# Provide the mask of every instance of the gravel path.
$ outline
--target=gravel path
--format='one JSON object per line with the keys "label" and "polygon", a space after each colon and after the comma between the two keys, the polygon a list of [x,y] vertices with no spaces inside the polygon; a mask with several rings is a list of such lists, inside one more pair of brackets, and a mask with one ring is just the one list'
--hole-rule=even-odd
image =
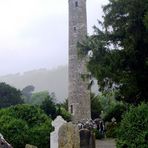
{"label": "gravel path", "polygon": [[116,148],[115,144],[115,140],[113,139],[106,139],[104,140],[96,140],[96,148]]}

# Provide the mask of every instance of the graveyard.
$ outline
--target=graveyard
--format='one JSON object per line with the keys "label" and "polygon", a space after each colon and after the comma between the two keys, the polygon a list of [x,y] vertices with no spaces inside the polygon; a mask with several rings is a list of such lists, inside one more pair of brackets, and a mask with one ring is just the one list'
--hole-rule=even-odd
{"label": "graveyard", "polygon": [[[4,82],[0,82],[0,148],[147,148],[148,146],[148,0],[141,1],[135,0],[109,0],[108,4],[102,7],[104,13],[102,20],[98,20],[99,26],[94,26],[94,34],[90,35],[87,34],[87,13],[86,0],[68,0],[69,20],[69,26],[68,41],[69,45],[68,58],[68,97],[62,102],[57,101],[54,93],[41,92],[33,96],[32,90],[35,89],[31,85],[24,89],[20,90]],[[98,90],[97,94],[92,93],[91,88],[95,79],[97,82]]]}

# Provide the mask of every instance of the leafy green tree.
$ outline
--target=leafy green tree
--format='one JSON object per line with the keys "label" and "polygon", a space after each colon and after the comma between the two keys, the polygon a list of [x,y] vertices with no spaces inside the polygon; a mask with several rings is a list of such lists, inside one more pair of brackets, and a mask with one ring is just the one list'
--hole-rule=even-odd
{"label": "leafy green tree", "polygon": [[85,42],[79,45],[80,50],[80,54],[87,54],[89,50],[93,52],[93,53],[88,64],[88,68],[91,72],[91,73],[98,81],[99,86],[101,91],[109,91],[115,89],[116,91],[116,100],[122,100],[126,102],[131,103],[136,105],[142,101],[148,101],[148,90],[147,92],[148,84],[148,22],[148,0],[109,0],[109,3],[103,7],[104,14],[103,21],[98,23],[102,26],[98,28],[95,26],[95,34],[87,38]]}
{"label": "leafy green tree", "polygon": [[46,98],[49,96],[49,92],[47,91],[40,91],[42,92],[37,92],[33,93],[30,99],[30,104],[35,105],[41,105],[42,103],[45,99]]}
{"label": "leafy green tree", "polygon": [[67,122],[71,121],[71,114],[68,112],[69,111],[64,108],[65,106],[62,105],[64,104],[56,104],[57,114],[58,115],[62,116],[64,120],[68,121]]}
{"label": "leafy green tree", "polygon": [[27,86],[24,88],[23,88],[21,92],[23,96],[22,96],[24,100],[25,103],[30,103],[32,95],[33,90],[34,92],[35,87],[33,85],[29,85]]}
{"label": "leafy green tree", "polygon": [[68,110],[68,99],[65,99],[65,101],[61,103],[60,104],[61,108],[62,106],[67,112]]}
{"label": "leafy green tree", "polygon": [[95,94],[91,93],[91,118],[94,119],[99,118],[102,110],[102,107],[100,103],[99,97],[94,95]]}
{"label": "leafy green tree", "polygon": [[43,109],[45,113],[53,119],[57,116],[57,112],[56,105],[53,99],[49,94],[48,97],[45,98],[45,99],[40,106],[41,108],[42,109]]}
{"label": "leafy green tree", "polygon": [[125,105],[121,104],[116,104],[116,105],[109,109],[106,113],[104,117],[104,121],[107,122],[105,121],[111,122],[112,118],[115,118],[117,123],[121,121],[123,115],[126,111],[126,109]]}
{"label": "leafy green tree", "polygon": [[0,83],[0,108],[3,108],[8,107],[13,105],[22,104],[23,102],[23,100],[21,98],[21,91],[5,83]]}
{"label": "leafy green tree", "polygon": [[25,147],[26,144],[30,144],[35,145],[41,148],[47,148],[49,147],[50,133],[52,130],[51,120],[40,108],[36,106],[26,105],[18,105],[4,109],[1,109],[0,112],[0,133],[5,137],[8,142],[12,144],[13,147],[17,148],[21,148]]}

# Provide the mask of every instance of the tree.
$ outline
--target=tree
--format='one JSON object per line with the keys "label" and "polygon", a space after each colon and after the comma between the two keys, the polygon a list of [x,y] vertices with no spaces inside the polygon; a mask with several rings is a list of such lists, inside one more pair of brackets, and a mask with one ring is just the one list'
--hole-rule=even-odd
{"label": "tree", "polygon": [[33,90],[34,92],[35,87],[33,85],[29,85],[27,86],[24,88],[23,88],[21,92],[22,92],[23,98],[25,102],[26,103],[30,103],[32,95]]}
{"label": "tree", "polygon": [[47,91],[40,91],[42,92],[37,92],[33,93],[30,99],[30,102],[28,103],[35,105],[41,105],[42,103],[45,99],[46,98],[49,96],[49,92]]}
{"label": "tree", "polygon": [[148,0],[109,0],[109,4],[103,7],[104,14],[103,21],[98,23],[103,27],[99,28],[95,27],[95,34],[87,38],[85,42],[79,45],[80,50],[80,54],[84,54],[86,55],[88,51],[92,51],[94,56],[91,56],[88,64],[88,68],[93,76],[98,80],[99,88],[100,86],[100,91],[105,91],[116,90],[116,100],[122,100],[126,102],[131,103],[136,105],[142,101],[148,101],[148,90],[147,92],[148,84],[148,24]]}
{"label": "tree", "polygon": [[27,143],[30,144],[38,146],[36,147],[45,148],[49,148],[49,145],[50,133],[52,130],[51,120],[40,108],[36,106],[26,105],[18,105],[4,109],[1,109],[0,112],[0,131],[2,134],[10,144],[12,144],[13,147],[18,148],[24,148]]}
{"label": "tree", "polygon": [[91,98],[90,96],[91,102],[91,118],[94,119],[99,118],[102,110],[102,107],[100,103],[99,96],[95,96],[92,92],[91,94]]}
{"label": "tree", "polygon": [[56,104],[55,103],[53,100],[53,99],[49,94],[48,97],[45,98],[45,99],[40,106],[41,108],[42,109],[43,109],[45,113],[53,119],[57,116]]}
{"label": "tree", "polygon": [[52,95],[48,95],[45,99],[40,106],[42,110],[44,110],[45,113],[53,119],[54,119],[59,115],[63,117],[63,119],[64,119],[69,122],[70,120],[71,122],[71,114],[67,111],[68,110],[64,108],[66,107],[67,109],[67,100],[63,103],[55,103],[55,99],[54,101],[55,95],[51,94]]}
{"label": "tree", "polygon": [[23,100],[21,98],[21,94],[20,90],[17,89],[5,83],[0,83],[0,108],[3,108],[8,107],[12,105],[22,104],[23,102]]}

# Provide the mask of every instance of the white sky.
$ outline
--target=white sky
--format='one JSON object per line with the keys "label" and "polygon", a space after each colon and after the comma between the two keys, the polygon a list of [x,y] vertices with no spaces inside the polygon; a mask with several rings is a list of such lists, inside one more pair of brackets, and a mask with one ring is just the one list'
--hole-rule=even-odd
{"label": "white sky", "polygon": [[[68,0],[0,0],[0,75],[4,75],[10,73],[24,72],[25,71],[41,68],[46,68],[50,69],[62,65],[66,65],[68,61]],[[87,0],[88,29],[88,32],[91,33],[93,32],[92,26],[97,23],[97,18],[101,19],[102,13],[101,6],[107,3],[109,0]]]}

